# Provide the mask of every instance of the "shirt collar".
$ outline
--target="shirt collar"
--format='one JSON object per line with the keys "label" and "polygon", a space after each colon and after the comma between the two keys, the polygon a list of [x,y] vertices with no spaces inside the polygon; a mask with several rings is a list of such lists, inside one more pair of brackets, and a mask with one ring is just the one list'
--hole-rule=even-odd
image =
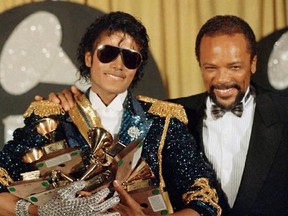
{"label": "shirt collar", "polygon": [[127,89],[125,92],[118,94],[108,106],[105,105],[97,94],[91,90],[90,90],[89,94],[89,98],[91,102],[92,106],[95,110],[99,110],[110,109],[115,111],[119,111],[123,110],[123,104],[127,95]]}

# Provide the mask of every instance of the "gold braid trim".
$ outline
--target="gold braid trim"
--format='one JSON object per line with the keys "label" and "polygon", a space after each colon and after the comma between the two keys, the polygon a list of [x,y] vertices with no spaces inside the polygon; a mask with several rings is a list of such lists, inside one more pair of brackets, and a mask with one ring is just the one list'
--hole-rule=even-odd
{"label": "gold braid trim", "polygon": [[[163,171],[162,173],[163,168],[162,163],[162,153],[165,143],[165,141],[169,125],[171,117],[172,116],[167,116],[165,120],[165,125],[164,123],[163,131],[160,142],[157,154],[159,166],[159,188],[162,194],[164,194],[164,190],[165,186],[166,186],[165,181],[163,177]],[[168,195],[166,195],[165,200],[165,202],[167,206],[167,211],[168,209],[169,213],[173,213],[173,208]]]}
{"label": "gold braid trim", "polygon": [[[165,122],[162,133],[157,154],[159,167],[159,190],[160,190],[166,205],[167,209],[169,213],[173,213],[173,208],[169,198],[169,196],[167,192],[163,192],[166,185],[163,176],[163,171],[162,173],[163,168],[162,163],[162,152],[164,147],[168,129],[171,117],[173,116],[173,113],[168,111],[169,112],[165,111],[165,107],[169,107],[165,102],[150,98],[141,96],[138,99],[146,102],[153,103],[148,112],[154,114],[158,115],[162,117],[165,117]],[[179,114],[178,112],[175,113]],[[155,106],[152,105],[156,104],[155,105]]]}
{"label": "gold braid trim", "polygon": [[75,99],[76,105],[68,111],[71,118],[74,123],[78,128],[80,132],[90,146],[92,145],[88,133],[90,129],[97,127],[103,128],[100,118],[97,113],[93,108],[91,103],[90,102],[85,96],[84,94]]}
{"label": "gold braid trim", "polygon": [[186,124],[188,123],[188,120],[184,109],[182,105],[172,103],[164,101],[159,100],[152,98],[140,95],[138,95],[137,98],[138,99],[145,102],[152,103],[152,105],[149,110],[149,112],[155,115],[162,116],[160,117],[165,117],[169,116],[172,118],[176,118],[183,123]]}
{"label": "gold braid trim", "polygon": [[6,169],[5,169],[1,167],[0,168],[0,183],[4,186],[9,186],[10,183],[13,183],[13,181],[11,177],[9,175]]}
{"label": "gold braid trim", "polygon": [[217,216],[221,216],[222,212],[222,210],[220,206],[218,204],[219,199],[217,195],[216,190],[210,187],[208,180],[209,179],[203,178],[199,178],[198,180],[197,178],[192,186],[192,187],[196,187],[201,188],[195,191],[190,191],[184,194],[183,194],[182,198],[185,203],[188,204],[192,201],[195,200],[204,201],[202,202],[208,203],[217,209]]}
{"label": "gold braid trim", "polygon": [[40,101],[36,101],[32,102],[26,111],[23,115],[24,119],[25,118],[29,117],[32,113],[41,117],[47,117],[53,115],[63,115],[65,112],[60,104],[57,104],[47,100],[42,100]]}

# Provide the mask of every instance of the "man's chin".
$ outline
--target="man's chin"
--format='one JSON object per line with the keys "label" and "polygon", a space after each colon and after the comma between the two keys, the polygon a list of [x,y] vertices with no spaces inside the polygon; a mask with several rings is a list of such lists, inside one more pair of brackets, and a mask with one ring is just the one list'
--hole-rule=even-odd
{"label": "man's chin", "polygon": [[234,106],[236,99],[232,100],[231,99],[230,97],[228,101],[228,99],[219,98],[215,96],[217,95],[213,94],[210,96],[212,100],[217,106],[223,108],[221,109],[229,110]]}
{"label": "man's chin", "polygon": [[235,101],[229,103],[227,102],[217,101],[213,103],[217,104],[216,105],[226,110],[232,110],[230,109],[234,106],[235,102]]}
{"label": "man's chin", "polygon": [[234,99],[230,98],[229,99],[221,98],[217,97],[214,92],[213,92],[209,94],[210,97],[215,104],[220,107],[226,110],[231,110],[235,105],[241,101],[244,95],[244,93],[243,92],[239,92],[235,98]]}

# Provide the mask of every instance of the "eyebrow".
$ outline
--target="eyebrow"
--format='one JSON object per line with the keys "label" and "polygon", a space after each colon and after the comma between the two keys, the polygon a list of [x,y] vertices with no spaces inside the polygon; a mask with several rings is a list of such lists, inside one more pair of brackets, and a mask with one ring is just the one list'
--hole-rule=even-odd
{"label": "eyebrow", "polygon": [[242,64],[244,62],[240,61],[234,61],[236,62],[229,63],[228,66],[232,66],[236,64]]}
{"label": "eyebrow", "polygon": [[[232,66],[238,64],[236,65],[241,64],[241,66],[243,62],[241,61],[237,61],[229,63],[228,62],[227,66]],[[218,65],[214,63],[210,63],[206,62],[207,63],[204,63],[200,66],[211,66],[218,67]]]}

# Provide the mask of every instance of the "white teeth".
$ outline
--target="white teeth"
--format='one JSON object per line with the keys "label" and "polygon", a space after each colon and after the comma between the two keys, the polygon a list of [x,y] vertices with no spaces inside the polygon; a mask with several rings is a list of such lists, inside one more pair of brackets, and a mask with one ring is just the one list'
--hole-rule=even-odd
{"label": "white teeth", "polygon": [[108,74],[106,75],[115,79],[124,79],[120,76],[119,76],[111,74]]}
{"label": "white teeth", "polygon": [[218,91],[225,93],[230,91],[230,89],[218,89]]}

